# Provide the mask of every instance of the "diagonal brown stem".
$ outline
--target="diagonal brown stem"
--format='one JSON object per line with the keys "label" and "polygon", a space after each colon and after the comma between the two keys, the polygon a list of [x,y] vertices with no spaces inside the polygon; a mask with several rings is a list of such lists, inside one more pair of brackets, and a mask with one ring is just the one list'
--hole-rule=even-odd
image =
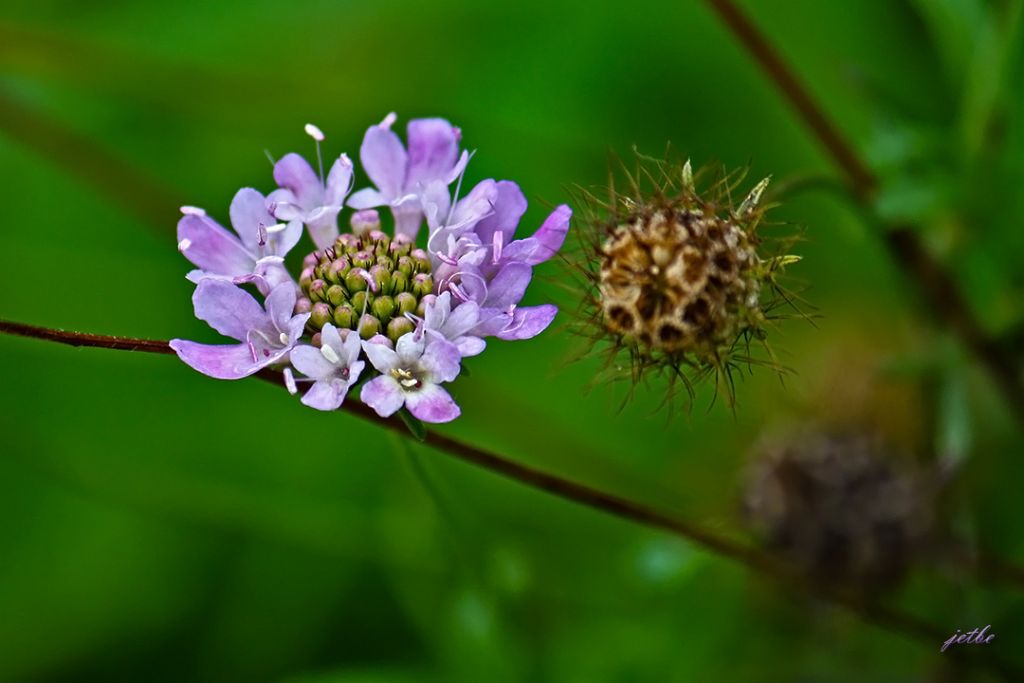
{"label": "diagonal brown stem", "polygon": [[[517,462],[436,432],[428,432],[425,442],[444,453],[527,486],[640,525],[672,533],[708,551],[737,562],[756,572],[785,582],[791,586],[844,607],[866,621],[933,646],[945,638],[943,630],[913,615],[864,598],[860,594],[840,587],[820,585],[803,580],[789,567],[761,550],[690,522],[681,520],[633,501]],[[78,347],[92,347],[162,354],[173,354],[167,341],[99,335],[53,329],[0,320],[0,333],[35,338]],[[401,421],[379,417],[369,407],[356,401],[344,405],[346,411],[402,435],[410,436]],[[1009,665],[996,658],[972,658],[978,666],[991,669],[1010,680],[1018,680],[1018,673]],[[283,374],[266,368],[255,376],[275,384],[284,385]]]}
{"label": "diagonal brown stem", "polygon": [[[921,241],[914,226],[888,225],[883,227],[885,244],[893,260],[902,266],[909,282],[917,288],[931,315],[950,329],[979,360],[1003,395],[1018,420],[1024,424],[1024,371],[1014,356],[986,331],[962,294],[954,277]],[[873,214],[871,202],[877,183],[875,176],[764,35],[733,0],[705,0],[755,60],[843,172],[855,197]]]}

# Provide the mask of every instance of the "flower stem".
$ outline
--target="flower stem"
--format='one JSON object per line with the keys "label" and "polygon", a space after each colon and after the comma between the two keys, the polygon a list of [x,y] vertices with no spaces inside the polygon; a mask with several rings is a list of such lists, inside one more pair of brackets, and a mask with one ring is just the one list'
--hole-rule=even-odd
{"label": "flower stem", "polygon": [[[844,607],[863,620],[932,646],[942,643],[946,635],[944,630],[916,616],[865,598],[863,594],[843,587],[823,585],[806,580],[788,566],[762,550],[691,522],[679,519],[631,500],[534,468],[436,432],[428,431],[424,441],[439,451],[527,486],[634,523],[674,534],[710,552],[737,562],[758,573],[784,582],[789,586]],[[54,329],[0,320],[0,333],[35,338],[78,347],[92,347],[173,355],[167,341],[100,335]],[[345,404],[344,410],[408,438],[413,437],[400,420],[382,418],[366,405],[353,401]],[[1024,677],[1009,664],[995,657],[972,656],[967,649],[952,654],[970,660],[979,667],[987,668],[1009,680],[1019,680]],[[254,376],[284,387],[283,373],[264,368]]]}
{"label": "flower stem", "polygon": [[[917,227],[909,225],[889,225],[882,223],[885,244],[893,260],[901,265],[911,283],[916,286],[930,314],[950,329],[979,360],[1003,395],[1018,420],[1024,424],[1024,372],[1015,357],[1004,345],[987,333],[960,290],[954,277],[920,240]],[[765,36],[733,0],[705,0],[758,64],[829,154],[846,177],[850,190],[860,203],[874,216],[872,199],[878,183],[876,177]]]}

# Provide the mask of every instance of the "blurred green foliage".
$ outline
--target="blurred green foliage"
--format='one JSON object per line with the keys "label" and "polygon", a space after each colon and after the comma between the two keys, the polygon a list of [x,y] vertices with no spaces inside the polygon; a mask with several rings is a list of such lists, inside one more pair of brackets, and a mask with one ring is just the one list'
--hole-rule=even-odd
{"label": "blurred green foliage", "polygon": [[[401,683],[407,681],[923,681],[939,674],[947,663],[933,647],[870,627],[841,611],[826,609],[694,547],[507,482],[343,414],[321,415],[262,382],[216,383],[165,357],[68,348],[4,337],[0,350],[0,681],[286,681],[290,683]],[[6,192],[0,317],[43,325],[145,337],[215,339],[191,313],[188,265],[173,248],[178,203],[201,205],[222,220],[238,186],[272,189],[265,152],[312,151],[301,125],[312,120],[326,131],[328,153],[356,152],[364,128],[394,109],[402,117],[442,115],[459,125],[475,156],[468,177],[517,179],[532,202],[523,229],[532,229],[572,183],[603,184],[609,150],[660,152],[667,141],[696,162],[750,163],[754,176],[833,172],[830,164],[748,57],[701,3],[461,2],[92,2],[7,0],[0,10],[0,174]],[[531,342],[493,344],[454,388],[465,416],[444,431],[528,462],[728,530],[738,528],[737,480],[751,444],[764,432],[818,417],[866,420],[927,459],[931,441],[962,464],[951,509],[961,536],[1006,558],[1024,557],[1020,434],[975,364],[920,316],[917,299],[863,215],[832,194],[792,195],[774,216],[807,228],[798,274],[823,319],[785,324],[772,338],[795,375],[784,387],[768,372],[743,380],[735,417],[703,388],[693,414],[666,421],[655,383],[618,413],[623,386],[583,391],[596,365],[565,362],[577,342],[554,329]],[[989,331],[1013,339],[1023,322],[1024,138],[1020,3],[973,0],[849,0],[837,2],[747,0],[743,3],[882,177],[881,214],[920,223],[924,239],[952,267]],[[1011,657],[1024,629],[1020,592],[979,587],[969,577],[940,566],[921,570],[893,600],[952,631],[992,623],[1000,655]],[[573,305],[551,263],[529,297]]]}

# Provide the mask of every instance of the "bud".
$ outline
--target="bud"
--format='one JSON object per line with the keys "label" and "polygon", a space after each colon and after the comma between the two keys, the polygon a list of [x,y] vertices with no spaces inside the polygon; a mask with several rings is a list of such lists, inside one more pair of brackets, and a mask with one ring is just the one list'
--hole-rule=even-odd
{"label": "bud", "polygon": [[311,312],[312,308],[312,303],[309,298],[303,297],[299,297],[296,302],[294,310],[294,314],[298,315],[299,314],[307,313]]}
{"label": "bud", "polygon": [[402,272],[397,270],[391,274],[392,284],[392,293],[395,294],[405,292],[409,290],[409,276]]}
{"label": "bud", "polygon": [[317,279],[312,282],[308,290],[308,297],[314,302],[324,301],[326,297],[327,284],[323,280]]}
{"label": "bud", "polygon": [[392,256],[396,258],[408,255],[414,247],[414,243],[411,237],[403,234],[396,235],[389,246],[389,251]]}
{"label": "bud", "polygon": [[376,261],[375,254],[365,250],[361,250],[352,254],[350,259],[352,266],[364,269],[369,269]]}
{"label": "bud", "polygon": [[397,307],[397,314],[403,316],[407,313],[411,313],[415,312],[418,301],[417,297],[413,294],[409,292],[403,292],[396,295],[394,299]]}
{"label": "bud", "polygon": [[397,272],[400,272],[407,277],[411,277],[416,271],[416,265],[413,259],[409,256],[402,256],[398,258],[396,268]]}
{"label": "bud", "polygon": [[362,311],[369,304],[367,297],[368,295],[366,291],[359,291],[352,294],[351,300],[351,304],[355,310]]}
{"label": "bud", "polygon": [[381,326],[380,321],[376,318],[369,314],[365,314],[359,319],[359,324],[357,329],[359,334],[362,339],[367,340],[380,332]]}
{"label": "bud", "polygon": [[415,264],[417,272],[429,272],[431,269],[431,264],[428,253],[422,249],[415,249],[411,251],[410,256],[413,260]]}
{"label": "bud", "polygon": [[366,290],[368,286],[367,282],[357,270],[353,269],[346,275],[345,282],[346,289],[350,292],[356,292]]}
{"label": "bud", "polygon": [[404,317],[396,317],[389,322],[387,326],[387,336],[391,341],[396,342],[402,336],[415,330],[415,325],[408,319]]}
{"label": "bud", "polygon": [[331,308],[325,303],[319,302],[312,305],[311,311],[310,324],[318,330],[322,329],[324,325],[332,320],[332,313]]}
{"label": "bud", "polygon": [[334,306],[338,306],[345,302],[347,294],[345,288],[340,285],[333,285],[327,289],[326,295],[327,301]]}
{"label": "bud", "polygon": [[374,266],[370,270],[370,275],[376,285],[375,292],[384,295],[388,295],[392,293],[393,289],[392,277],[389,267],[379,264]]}
{"label": "bud", "polygon": [[381,226],[381,222],[379,214],[375,209],[368,209],[355,212],[351,217],[350,222],[353,233],[357,236],[362,236],[374,230],[379,230]]}
{"label": "bud", "polygon": [[349,262],[346,258],[342,257],[331,262],[326,273],[326,279],[333,283],[339,283],[343,282],[351,267]]}
{"label": "bud", "polygon": [[300,274],[299,283],[301,288],[308,289],[314,278],[314,266],[306,266]]}
{"label": "bud", "polygon": [[412,292],[417,296],[421,297],[432,292],[434,286],[432,278],[428,273],[423,273],[421,272],[413,277],[412,288]]}
{"label": "bud", "polygon": [[354,308],[350,305],[343,305],[336,308],[333,313],[333,322],[336,327],[343,329],[353,329],[355,323],[358,317]]}
{"label": "bud", "polygon": [[370,309],[373,315],[379,319],[384,325],[388,322],[398,309],[394,299],[389,296],[379,296],[374,299],[370,305]]}

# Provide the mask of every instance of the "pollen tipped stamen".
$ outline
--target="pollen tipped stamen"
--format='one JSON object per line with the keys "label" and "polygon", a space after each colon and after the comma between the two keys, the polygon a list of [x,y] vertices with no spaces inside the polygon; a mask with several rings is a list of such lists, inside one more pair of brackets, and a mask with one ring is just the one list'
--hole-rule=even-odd
{"label": "pollen tipped stamen", "polygon": [[321,354],[327,361],[335,365],[340,364],[340,358],[337,354],[335,350],[326,344],[320,347]]}
{"label": "pollen tipped stamen", "polygon": [[504,234],[499,231],[495,231],[493,238],[493,247],[492,264],[496,265],[500,263],[503,248]]}

